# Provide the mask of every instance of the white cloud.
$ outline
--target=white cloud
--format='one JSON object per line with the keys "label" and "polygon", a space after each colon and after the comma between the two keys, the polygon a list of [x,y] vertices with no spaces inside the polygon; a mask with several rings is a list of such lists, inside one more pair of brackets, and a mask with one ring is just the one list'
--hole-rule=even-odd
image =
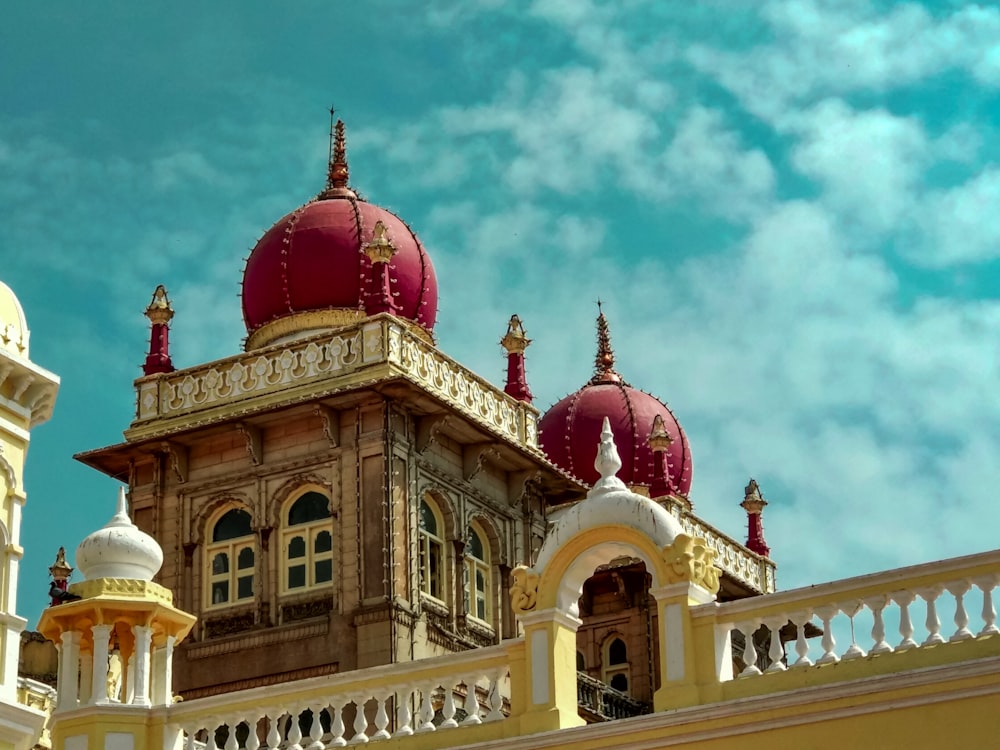
{"label": "white cloud", "polygon": [[956,264],[973,263],[1000,258],[1000,223],[995,219],[1000,200],[1000,167],[988,166],[966,182],[949,189],[933,191],[925,196],[917,212],[917,223],[922,232],[911,246],[907,247],[909,257],[922,265],[933,268],[942,268]]}

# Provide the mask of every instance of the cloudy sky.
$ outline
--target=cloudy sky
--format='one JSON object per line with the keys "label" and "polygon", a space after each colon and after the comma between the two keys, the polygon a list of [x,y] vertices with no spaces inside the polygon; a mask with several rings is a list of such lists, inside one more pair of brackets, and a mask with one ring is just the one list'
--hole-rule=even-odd
{"label": "cloudy sky", "polygon": [[243,336],[238,296],[243,259],[265,228],[323,187],[330,102],[347,123],[352,182],[366,197],[404,216],[431,251],[441,284],[440,347],[493,382],[502,382],[504,364],[498,342],[510,313],[520,314],[531,337],[528,377],[542,409],[585,382],[592,370],[596,298],[604,299],[621,373],[670,404],[688,433],[694,453],[693,502],[702,517],[736,537],[743,537],[742,487],[754,475],[770,501],[764,524],[783,588],[998,547],[1000,416],[1000,239],[997,117],[1000,107],[1000,10],[970,3],[877,2],[873,0],[667,3],[655,1],[314,2],[172,3],[157,9],[122,3],[19,4],[5,9],[0,41],[0,276],[20,294],[32,328],[32,359],[63,377],[54,420],[36,431],[29,457],[19,611],[33,623],[44,602],[48,567],[59,544],[70,549],[113,513],[116,484],[72,460],[74,452],[119,442],[135,406],[131,386],[147,347],[146,303],[158,282],[167,285],[177,311],[172,335],[174,362],[181,367],[237,353]]}

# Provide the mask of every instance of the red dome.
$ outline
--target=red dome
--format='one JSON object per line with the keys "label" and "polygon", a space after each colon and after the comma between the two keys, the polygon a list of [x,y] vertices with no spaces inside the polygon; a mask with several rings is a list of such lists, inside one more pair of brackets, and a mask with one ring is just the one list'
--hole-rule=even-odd
{"label": "red dome", "polygon": [[280,219],[258,242],[247,261],[243,277],[242,301],[243,313],[252,348],[270,343],[281,336],[316,327],[316,320],[302,322],[301,326],[279,326],[254,340],[254,332],[275,321],[302,313],[333,311],[346,313],[341,319],[362,316],[372,281],[372,262],[362,249],[372,240],[376,225],[381,222],[385,229],[384,236],[396,251],[389,263],[389,292],[397,315],[415,322],[428,331],[433,330],[437,309],[437,283],[431,260],[416,236],[401,219],[386,210],[358,199],[346,185],[347,166],[344,158],[342,125],[338,123],[338,150],[331,160],[331,180],[322,196]]}
{"label": "red dome", "polygon": [[692,478],[692,459],[688,440],[680,425],[668,407],[656,398],[623,382],[613,368],[614,361],[603,313],[599,318],[599,334],[598,371],[592,380],[581,389],[559,401],[546,412],[539,422],[541,447],[554,464],[589,484],[596,482],[600,477],[594,466],[604,417],[608,417],[622,462],[618,477],[630,485],[653,486],[656,478],[656,457],[648,442],[658,415],[670,443],[665,452],[666,460],[665,474],[661,480],[672,494],[689,495]]}

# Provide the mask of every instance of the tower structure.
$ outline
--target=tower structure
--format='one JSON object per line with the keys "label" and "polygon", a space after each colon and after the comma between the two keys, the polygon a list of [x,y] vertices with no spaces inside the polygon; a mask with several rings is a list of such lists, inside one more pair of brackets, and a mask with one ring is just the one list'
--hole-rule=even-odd
{"label": "tower structure", "polygon": [[460,366],[433,345],[438,289],[429,254],[409,227],[393,213],[360,199],[349,184],[343,123],[334,125],[327,185],[318,197],[280,219],[257,243],[244,268],[242,302],[248,337],[243,354],[175,371],[149,370],[135,382],[139,409],[121,444],[82,454],[79,459],[128,484],[135,522],[160,542],[165,554],[158,580],[199,620],[191,638],[176,651],[175,687],[187,698],[440,654],[495,643],[516,633],[506,591],[512,566],[531,560],[544,538],[547,507],[543,499],[579,497],[586,487],[551,464],[538,445],[536,409]]}
{"label": "tower structure", "polygon": [[15,613],[19,565],[23,552],[20,541],[21,513],[27,497],[24,487],[24,465],[32,428],[50,419],[59,384],[59,378],[31,361],[29,357],[29,330],[21,304],[11,289],[0,281],[0,656],[0,744],[6,742],[22,747],[36,735],[43,721],[42,715],[18,704],[17,670],[20,635],[27,622]]}
{"label": "tower structure", "polygon": [[[360,198],[349,183],[345,130],[340,121],[333,124],[326,186],[317,197],[278,220],[258,241],[243,270],[242,305],[247,334],[243,353],[191,367],[147,369],[136,382],[137,412],[123,443],[80,454],[78,459],[129,485],[133,521],[161,544],[165,558],[157,579],[199,623],[175,655],[175,688],[188,699],[492,645],[519,632],[507,595],[514,566],[531,564],[545,537],[550,508],[581,499],[594,476],[573,477],[577,467],[551,446],[555,428],[539,437],[539,419],[524,372],[524,351],[530,342],[515,315],[502,342],[509,361],[505,388],[489,383],[437,349],[433,335],[439,293],[431,257],[412,230],[398,216]],[[690,481],[690,453],[677,421],[661,402],[625,384],[615,370],[606,321],[601,314],[597,373],[566,409],[570,419],[545,418],[588,446],[591,473],[603,418],[609,414],[633,485],[649,487],[654,455],[646,443],[655,416],[663,415],[668,436],[664,466],[671,495],[683,499]],[[773,576],[736,541],[733,548],[726,595],[743,595],[773,587]],[[637,567],[624,605],[637,643],[648,623],[644,571]],[[153,325],[165,326],[173,310],[164,294],[154,297]],[[647,677],[651,695],[653,674],[647,667],[629,673]],[[151,354],[165,351],[153,330]],[[636,423],[624,423],[623,414],[636,414]]]}

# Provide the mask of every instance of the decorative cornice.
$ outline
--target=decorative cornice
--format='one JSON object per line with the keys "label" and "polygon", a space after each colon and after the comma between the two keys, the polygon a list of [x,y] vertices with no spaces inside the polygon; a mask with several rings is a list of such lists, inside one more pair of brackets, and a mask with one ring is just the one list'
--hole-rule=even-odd
{"label": "decorative cornice", "polygon": [[152,601],[172,606],[173,602],[172,591],[154,582],[134,579],[104,578],[98,578],[74,583],[69,586],[70,593],[78,595],[83,599],[107,598],[114,599],[132,599]]}

